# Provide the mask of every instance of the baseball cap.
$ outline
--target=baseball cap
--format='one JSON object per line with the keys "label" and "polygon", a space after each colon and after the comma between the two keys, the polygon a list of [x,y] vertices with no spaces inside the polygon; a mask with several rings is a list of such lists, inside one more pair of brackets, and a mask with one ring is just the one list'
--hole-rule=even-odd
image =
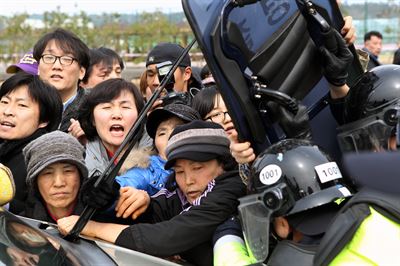
{"label": "baseball cap", "polygon": [[38,65],[37,61],[33,58],[33,54],[32,52],[28,52],[23,56],[17,64],[14,64],[7,67],[6,72],[7,73],[12,74],[16,73],[20,70],[21,70],[30,74],[37,75],[38,73]]}
{"label": "baseball cap", "polygon": [[[158,64],[163,62],[170,61],[173,63],[177,60],[184,50],[185,49],[181,46],[177,44],[173,43],[160,43],[154,47],[149,53],[146,60],[146,67],[151,64]],[[179,66],[184,67],[191,66],[191,62],[189,54],[186,54]]]}
{"label": "baseball cap", "polygon": [[146,130],[149,136],[154,139],[156,134],[157,129],[159,124],[171,117],[177,117],[181,119],[185,122],[189,122],[195,120],[201,120],[200,116],[198,112],[189,106],[184,104],[176,104],[172,103],[167,105],[162,108],[156,109],[149,114],[146,124]]}

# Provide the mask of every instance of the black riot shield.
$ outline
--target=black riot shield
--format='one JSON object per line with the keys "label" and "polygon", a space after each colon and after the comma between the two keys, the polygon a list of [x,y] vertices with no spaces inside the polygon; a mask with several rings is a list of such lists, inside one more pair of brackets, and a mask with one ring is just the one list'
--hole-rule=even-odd
{"label": "black riot shield", "polygon": [[[277,104],[286,105],[289,111],[296,99],[308,107],[313,133],[313,140],[333,154],[338,154],[338,147],[336,139],[336,123],[327,107],[328,84],[322,75],[318,45],[318,34],[307,19],[301,5],[305,1],[295,0],[225,0],[221,1],[209,0],[182,0],[184,11],[201,49],[217,83],[241,138],[251,142],[257,154],[271,144],[285,137],[272,117]],[[335,0],[312,1],[318,12],[333,28],[340,29],[343,25],[343,19]],[[352,83],[362,72],[358,59],[356,58],[349,70],[350,76],[348,82]],[[260,88],[269,90],[267,94],[260,92]]]}

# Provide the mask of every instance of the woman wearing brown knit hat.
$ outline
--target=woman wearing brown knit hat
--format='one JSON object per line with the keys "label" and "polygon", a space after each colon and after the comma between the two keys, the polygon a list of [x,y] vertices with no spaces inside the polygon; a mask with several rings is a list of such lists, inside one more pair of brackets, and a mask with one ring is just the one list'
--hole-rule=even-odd
{"label": "woman wearing brown knit hat", "polygon": [[21,215],[40,220],[54,223],[60,218],[79,213],[82,211],[82,206],[78,202],[79,191],[83,180],[88,177],[88,171],[85,165],[84,156],[85,151],[83,146],[79,143],[77,139],[66,133],[59,131],[53,131],[38,138],[31,142],[24,148],[23,152],[27,168],[27,174],[26,181],[28,185],[30,195],[25,210]]}
{"label": "woman wearing brown knit hat", "polygon": [[[88,178],[88,171],[84,160],[85,150],[78,140],[69,134],[59,131],[53,131],[38,138],[31,142],[24,148],[23,153],[27,167],[27,175],[26,180],[29,190],[29,197],[24,211],[20,215],[40,220],[55,223],[59,219],[74,214],[80,214],[83,209],[83,205],[80,198],[82,184]],[[135,206],[139,208],[143,205],[146,206],[149,200],[146,192],[138,190],[136,194],[132,192],[125,200],[129,203],[125,203],[132,212],[136,211]],[[115,219],[114,214],[106,211],[102,212],[98,212],[93,219],[100,221],[114,221],[126,223],[129,221]],[[134,207],[129,204],[130,201],[136,202]],[[117,190],[115,194],[119,195],[120,191]]]}
{"label": "woman wearing brown knit hat", "polygon": [[[167,158],[166,169],[173,168],[177,174],[171,175],[169,188],[162,190],[153,197],[147,210],[139,219],[144,222],[129,226],[125,225],[99,223],[91,221],[86,225],[82,232],[84,234],[107,240],[121,246],[157,256],[164,257],[179,255],[187,261],[199,265],[212,265],[212,238],[216,228],[236,212],[238,203],[237,198],[245,195],[245,187],[235,169],[235,163],[229,152],[229,140],[221,126],[214,123],[202,121],[194,121],[187,124],[178,126],[174,129],[168,142],[166,152]],[[79,216],[71,216],[59,220],[58,223],[61,233],[66,234],[72,229]]]}

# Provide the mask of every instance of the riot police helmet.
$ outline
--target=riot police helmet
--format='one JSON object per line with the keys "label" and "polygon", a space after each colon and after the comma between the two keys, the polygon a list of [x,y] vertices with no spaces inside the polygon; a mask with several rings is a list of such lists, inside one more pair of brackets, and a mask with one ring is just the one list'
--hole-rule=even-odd
{"label": "riot police helmet", "polygon": [[[246,242],[252,255],[262,262],[268,252],[269,232],[269,226],[272,218],[280,216],[301,218],[303,223],[310,211],[320,210],[329,205],[336,206],[336,202],[352,195],[351,191],[346,185],[337,164],[319,147],[308,140],[286,139],[270,146],[256,158],[251,168],[251,174],[248,186],[250,195],[240,198],[239,210]],[[324,230],[320,230],[309,235],[321,234]],[[306,227],[306,222],[301,226]]]}
{"label": "riot police helmet", "polygon": [[292,206],[288,206],[286,212],[278,211],[277,215],[288,215],[296,213],[322,205],[333,201],[339,198],[346,197],[350,193],[346,186],[338,166],[322,149],[308,140],[292,139],[285,139],[271,146],[259,155],[254,162],[251,171],[251,178],[249,181],[249,191],[255,193],[262,193],[266,190],[273,188],[282,183],[287,187],[286,192],[293,202]]}
{"label": "riot police helmet", "polygon": [[344,109],[344,125],[338,128],[338,138],[341,150],[344,152],[353,151],[371,151],[390,150],[394,148],[393,141],[396,134],[396,126],[398,119],[398,111],[400,108],[400,65],[383,65],[374,68],[368,72],[364,73],[360,79],[351,88],[345,100]]}

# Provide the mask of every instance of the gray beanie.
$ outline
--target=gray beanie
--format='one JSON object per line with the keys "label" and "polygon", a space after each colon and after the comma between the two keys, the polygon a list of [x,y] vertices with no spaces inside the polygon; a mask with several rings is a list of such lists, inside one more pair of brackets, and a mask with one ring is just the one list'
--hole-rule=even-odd
{"label": "gray beanie", "polygon": [[177,126],[172,132],[167,145],[166,151],[167,161],[164,167],[166,169],[173,167],[177,159],[188,159],[194,161],[203,162],[218,158],[231,157],[229,148],[230,142],[223,128],[218,124],[206,121],[195,120],[191,122],[183,125]]}
{"label": "gray beanie", "polygon": [[79,170],[81,174],[81,178],[84,179],[88,177],[88,171],[84,159],[85,150],[75,137],[61,131],[53,131],[53,132],[45,134],[36,139],[31,142],[23,149],[23,153],[27,170],[27,183],[32,184],[40,172],[49,165],[58,162],[67,162],[76,166]]}

